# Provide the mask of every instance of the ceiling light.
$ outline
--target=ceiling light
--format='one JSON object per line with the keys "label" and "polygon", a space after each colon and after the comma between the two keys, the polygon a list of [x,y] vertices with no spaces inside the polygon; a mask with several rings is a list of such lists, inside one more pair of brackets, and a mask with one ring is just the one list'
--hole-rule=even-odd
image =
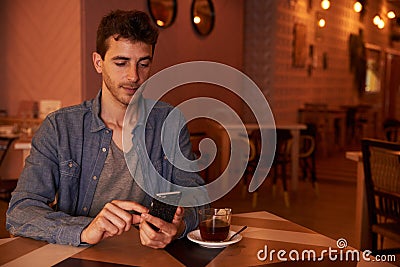
{"label": "ceiling light", "polygon": [[321,3],[321,7],[325,10],[329,9],[330,5],[330,1],[328,0],[322,0]]}
{"label": "ceiling light", "polygon": [[363,8],[362,4],[358,1],[354,3],[353,7],[354,11],[358,13],[361,12],[362,8]]}
{"label": "ceiling light", "polygon": [[374,15],[376,16],[373,18],[373,23],[374,25],[378,25],[380,23],[381,19],[382,18],[378,15]]}
{"label": "ceiling light", "polygon": [[394,11],[390,11],[387,13],[387,17],[390,19],[394,19],[396,16],[395,12]]}
{"label": "ceiling light", "polygon": [[320,20],[319,18],[318,25],[321,29],[322,28],[325,27],[326,23],[325,19],[321,18]]}
{"label": "ceiling light", "polygon": [[377,26],[379,29],[383,29],[385,26],[385,22],[381,19]]}

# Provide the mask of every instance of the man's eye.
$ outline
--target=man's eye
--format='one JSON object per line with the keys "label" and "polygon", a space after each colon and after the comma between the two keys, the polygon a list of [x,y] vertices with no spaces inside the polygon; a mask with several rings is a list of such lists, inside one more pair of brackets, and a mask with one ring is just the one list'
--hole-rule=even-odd
{"label": "man's eye", "polygon": [[125,66],[126,64],[126,62],[115,62],[115,65],[120,66]]}
{"label": "man's eye", "polygon": [[141,67],[146,68],[150,66],[150,63],[148,62],[140,62],[139,65]]}

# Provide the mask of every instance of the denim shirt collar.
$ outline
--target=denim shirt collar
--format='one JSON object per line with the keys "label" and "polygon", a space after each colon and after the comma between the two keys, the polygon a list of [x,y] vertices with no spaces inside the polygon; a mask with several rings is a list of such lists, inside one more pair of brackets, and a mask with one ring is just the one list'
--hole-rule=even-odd
{"label": "denim shirt collar", "polygon": [[101,104],[101,100],[102,90],[100,89],[98,93],[92,102],[92,115],[91,132],[97,132],[105,128],[106,128],[106,126],[102,119],[100,118]]}
{"label": "denim shirt collar", "polygon": [[[100,89],[98,93],[92,102],[92,118],[93,118],[91,126],[91,132],[97,132],[105,128],[106,128],[106,126],[100,116],[101,108],[101,101],[102,89]],[[153,101],[149,101],[142,96],[144,95],[140,95],[138,106],[139,110],[139,115],[137,125],[140,126],[146,125],[146,129],[152,129],[155,127],[154,126],[150,120],[147,120],[147,123],[145,123],[149,113],[154,106],[154,102]]]}
{"label": "denim shirt collar", "polygon": [[[137,125],[144,126],[145,124],[147,130],[148,129],[152,129],[155,127],[152,124],[151,120],[148,120],[149,112],[151,112],[151,109],[148,108],[153,108],[154,104],[153,101],[149,101],[149,100],[144,98],[142,94],[139,99],[138,107],[139,109],[139,115]],[[146,121],[147,118],[147,123]]]}

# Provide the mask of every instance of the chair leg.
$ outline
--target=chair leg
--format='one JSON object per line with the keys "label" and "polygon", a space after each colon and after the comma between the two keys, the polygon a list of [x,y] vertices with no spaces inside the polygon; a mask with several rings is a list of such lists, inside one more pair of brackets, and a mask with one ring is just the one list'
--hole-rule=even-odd
{"label": "chair leg", "polygon": [[274,166],[274,173],[272,183],[272,195],[274,199],[276,196],[276,185],[278,173],[278,166],[276,163]]}
{"label": "chair leg", "polygon": [[372,245],[371,243],[372,251],[374,253],[376,253],[378,249],[378,235],[376,233],[372,233],[371,238]]}
{"label": "chair leg", "polygon": [[286,190],[283,195],[284,197],[284,202],[286,207],[289,208],[290,206],[290,201],[289,194]]}
{"label": "chair leg", "polygon": [[282,163],[281,167],[282,169],[282,176],[281,174],[282,178],[283,190],[285,192],[287,192],[286,174],[286,163]]}
{"label": "chair leg", "polygon": [[253,192],[252,197],[252,207],[255,208],[256,208],[258,201],[258,192],[256,191],[257,192]]}
{"label": "chair leg", "polygon": [[311,180],[315,195],[318,196],[319,196],[319,189],[317,181],[316,172],[315,154],[315,153],[316,152],[312,153],[311,158],[310,171],[311,169]]}
{"label": "chair leg", "polygon": [[247,177],[242,177],[245,178],[241,180],[241,187],[242,185],[241,191],[241,195],[242,199],[245,199],[247,195],[247,179],[244,179]]}
{"label": "chair leg", "polygon": [[288,190],[287,190],[286,173],[286,163],[284,162],[281,167],[282,167],[282,176],[283,192],[284,202],[286,207],[290,207],[290,203]]}

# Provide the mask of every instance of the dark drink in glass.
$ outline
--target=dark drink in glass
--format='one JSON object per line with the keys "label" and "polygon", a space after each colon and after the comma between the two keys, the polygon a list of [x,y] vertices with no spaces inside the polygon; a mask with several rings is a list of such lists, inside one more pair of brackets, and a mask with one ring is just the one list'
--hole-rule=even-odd
{"label": "dark drink in glass", "polygon": [[203,240],[210,241],[222,241],[226,239],[229,233],[230,225],[225,221],[217,219],[213,220],[214,219],[209,219],[211,220],[202,221],[199,226],[201,236]]}
{"label": "dark drink in glass", "polygon": [[200,222],[199,227],[201,237],[204,241],[208,241],[217,242],[226,240],[229,234],[231,217],[231,208],[224,208],[220,209],[214,208],[209,208],[205,209],[199,211]]}

